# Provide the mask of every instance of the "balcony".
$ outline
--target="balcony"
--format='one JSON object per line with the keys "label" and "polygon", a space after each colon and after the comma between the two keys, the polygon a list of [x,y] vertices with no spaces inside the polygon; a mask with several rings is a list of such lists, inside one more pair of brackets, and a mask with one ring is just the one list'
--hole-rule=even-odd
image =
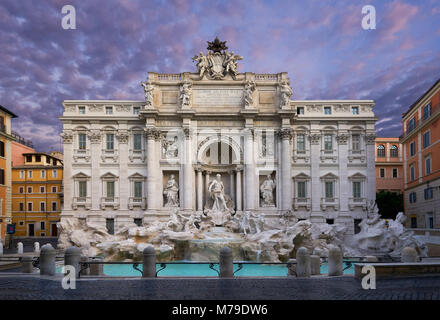
{"label": "balcony", "polygon": [[87,210],[90,210],[91,208],[91,197],[74,197],[72,203],[72,208],[73,210],[77,210],[79,208],[83,208]]}
{"label": "balcony", "polygon": [[296,211],[300,209],[301,208],[305,208],[305,210],[310,211],[311,209],[311,198],[300,198],[297,197],[293,198],[293,209]]}
{"label": "balcony", "polygon": [[423,118],[423,107],[421,107],[422,109],[422,119],[419,120],[415,119],[414,126],[410,127],[408,127],[406,131],[398,138],[403,139],[410,135],[411,133],[416,131],[429,121],[440,113],[440,103],[430,107],[431,108],[430,115],[425,118]]}
{"label": "balcony", "polygon": [[119,203],[119,197],[101,197],[101,201],[100,206],[101,210],[105,210],[107,208],[112,208],[115,210],[119,209],[120,204]]}
{"label": "balcony", "polygon": [[103,163],[107,162],[108,159],[114,163],[117,163],[118,159],[118,150],[116,149],[102,149],[101,152],[101,159]]}
{"label": "balcony", "polygon": [[145,162],[146,158],[145,151],[144,149],[140,150],[133,149],[129,149],[129,158],[130,162],[134,162],[136,160],[140,160],[141,162]]}
{"label": "balcony", "polygon": [[78,160],[82,159],[86,162],[89,162],[91,158],[90,153],[90,149],[74,149],[73,155],[73,159],[75,163],[79,161]]}
{"label": "balcony", "polygon": [[321,210],[325,211],[329,208],[333,208],[335,210],[339,210],[339,198],[327,198],[323,197],[325,198],[321,198],[321,202],[320,204]]}
{"label": "balcony", "polygon": [[129,197],[129,201],[128,206],[130,210],[134,210],[132,209],[136,208],[146,209],[146,198],[144,197]]}
{"label": "balcony", "polygon": [[334,163],[336,163],[338,159],[337,152],[337,150],[335,149],[330,150],[324,149],[322,149],[320,158],[321,162],[325,162],[329,160]]}
{"label": "balcony", "polygon": [[357,198],[351,197],[349,198],[349,202],[348,204],[349,210],[353,210],[358,207],[363,209],[364,210],[368,209],[367,208],[367,199],[365,198]]}

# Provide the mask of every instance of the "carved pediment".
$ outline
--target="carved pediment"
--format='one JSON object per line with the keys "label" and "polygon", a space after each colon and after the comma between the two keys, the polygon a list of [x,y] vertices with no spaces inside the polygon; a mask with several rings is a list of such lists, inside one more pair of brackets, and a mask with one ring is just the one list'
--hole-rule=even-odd
{"label": "carved pediment", "polygon": [[100,177],[102,178],[100,179],[116,179],[119,177],[110,172],[108,172],[106,173]]}
{"label": "carved pediment", "polygon": [[297,180],[310,180],[311,178],[310,176],[304,173],[299,173],[298,175],[294,176],[294,179]]}
{"label": "carved pediment", "polygon": [[339,177],[334,174],[330,172],[331,173],[328,173],[320,177],[320,179],[325,180],[337,180],[338,178]]}
{"label": "carved pediment", "polygon": [[88,179],[91,177],[86,174],[82,172],[80,172],[72,176],[73,179]]}
{"label": "carved pediment", "polygon": [[348,177],[348,179],[353,180],[365,180],[366,178],[366,176],[359,172],[356,173]]}

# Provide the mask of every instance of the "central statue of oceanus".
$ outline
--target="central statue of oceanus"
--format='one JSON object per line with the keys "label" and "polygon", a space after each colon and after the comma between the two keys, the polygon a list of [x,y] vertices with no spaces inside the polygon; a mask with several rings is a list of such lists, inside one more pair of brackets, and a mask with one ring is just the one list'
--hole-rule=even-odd
{"label": "central statue of oceanus", "polygon": [[215,179],[211,181],[208,185],[208,191],[210,195],[210,202],[209,200],[205,209],[205,214],[211,217],[216,226],[220,226],[227,222],[231,217],[234,211],[233,206],[233,202],[229,196],[225,194],[225,189],[220,174],[217,174]]}
{"label": "central statue of oceanus", "polygon": [[238,68],[237,61],[243,59],[243,57],[232,52],[225,51],[229,48],[225,45],[226,41],[222,42],[217,38],[212,42],[208,42],[208,52],[205,56],[201,51],[199,55],[200,56],[196,55],[191,59],[196,62],[197,69],[201,80],[206,73],[211,79],[223,79],[229,73],[234,79],[238,73]]}

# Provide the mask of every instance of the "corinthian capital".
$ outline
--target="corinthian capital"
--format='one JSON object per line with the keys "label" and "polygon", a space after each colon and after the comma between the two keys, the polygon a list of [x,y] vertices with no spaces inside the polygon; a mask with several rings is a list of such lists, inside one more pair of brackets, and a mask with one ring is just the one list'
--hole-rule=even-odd
{"label": "corinthian capital", "polygon": [[72,131],[68,130],[63,131],[60,135],[62,137],[63,141],[64,144],[73,143],[73,135]]}
{"label": "corinthian capital", "polygon": [[145,134],[147,138],[147,139],[151,139],[158,140],[160,139],[161,134],[159,130],[155,128],[145,128]]}
{"label": "corinthian capital", "polygon": [[366,144],[372,145],[370,144],[375,144],[375,140],[377,136],[373,133],[368,133],[370,134],[366,134],[365,137]]}
{"label": "corinthian capital", "polygon": [[282,139],[291,139],[293,136],[293,130],[290,128],[284,128],[278,131],[278,133],[279,137]]}

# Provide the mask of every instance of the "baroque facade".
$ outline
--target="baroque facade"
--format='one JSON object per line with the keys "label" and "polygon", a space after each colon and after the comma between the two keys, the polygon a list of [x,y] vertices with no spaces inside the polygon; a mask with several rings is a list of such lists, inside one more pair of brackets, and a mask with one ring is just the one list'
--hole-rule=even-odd
{"label": "baroque facade", "polygon": [[[162,74],[150,72],[146,81],[142,83],[145,95],[145,101],[65,100],[63,104],[64,183],[64,207],[61,218],[78,218],[106,226],[110,233],[130,223],[139,224],[157,219],[166,221],[175,209],[187,216],[197,211],[209,214],[216,208],[222,208],[232,214],[241,211],[250,211],[269,220],[277,221],[281,215],[287,214],[295,220],[309,219],[314,223],[345,223],[353,233],[361,218],[365,218],[369,200],[375,200],[375,117],[373,112],[374,100],[335,100],[315,101],[291,100],[292,90],[286,73],[269,74],[241,73],[237,72],[237,61],[243,59],[215,41],[208,48],[208,53],[197,55],[192,59],[197,63],[197,72],[186,72],[178,74]],[[212,216],[221,226],[222,217]]]}

